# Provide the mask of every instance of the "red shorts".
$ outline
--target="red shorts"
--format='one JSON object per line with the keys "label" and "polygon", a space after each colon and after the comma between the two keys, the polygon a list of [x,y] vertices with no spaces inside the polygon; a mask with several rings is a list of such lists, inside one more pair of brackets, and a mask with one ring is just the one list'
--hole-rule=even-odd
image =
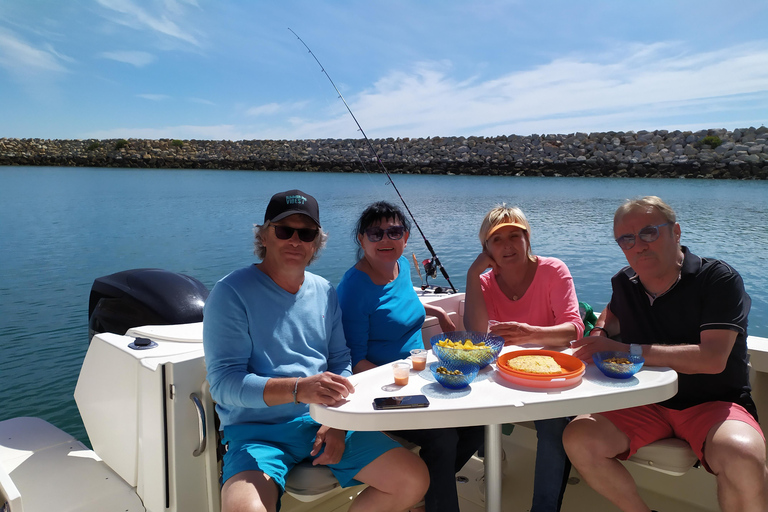
{"label": "red shorts", "polygon": [[687,441],[694,452],[707,470],[711,472],[705,461],[703,451],[707,436],[713,426],[726,420],[737,420],[748,424],[760,433],[765,442],[765,437],[758,423],[751,414],[738,404],[727,402],[708,402],[680,410],[669,409],[655,404],[620,410],[599,413],[609,420],[630,439],[630,450],[616,457],[625,461],[640,448],[660,439],[676,437]]}

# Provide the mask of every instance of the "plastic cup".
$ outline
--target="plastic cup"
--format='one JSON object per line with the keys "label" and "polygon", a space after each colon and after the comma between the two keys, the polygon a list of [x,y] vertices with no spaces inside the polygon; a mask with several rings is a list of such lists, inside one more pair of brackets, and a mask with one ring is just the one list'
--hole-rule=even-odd
{"label": "plastic cup", "polygon": [[394,381],[395,385],[404,386],[408,384],[409,378],[410,368],[410,364],[406,362],[397,362],[392,364],[393,369]]}
{"label": "plastic cup", "polygon": [[412,364],[414,371],[420,371],[425,370],[426,366],[427,354],[427,350],[423,349],[415,349],[410,351]]}
{"label": "plastic cup", "polygon": [[489,319],[488,324],[487,332],[491,332],[491,328],[495,325],[496,325],[502,322],[494,320],[490,320]]}

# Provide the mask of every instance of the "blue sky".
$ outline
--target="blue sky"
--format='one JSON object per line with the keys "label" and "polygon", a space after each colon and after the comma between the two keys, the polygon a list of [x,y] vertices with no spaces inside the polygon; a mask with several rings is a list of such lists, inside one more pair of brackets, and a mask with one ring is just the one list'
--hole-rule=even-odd
{"label": "blue sky", "polygon": [[331,76],[369,137],[488,136],[518,134],[669,129],[734,128],[768,125],[768,1],[742,0],[736,4],[709,0],[577,0],[563,1],[345,0],[0,0],[0,137],[29,138],[301,139],[361,137],[356,125],[318,65],[288,28],[293,29],[309,46]]}

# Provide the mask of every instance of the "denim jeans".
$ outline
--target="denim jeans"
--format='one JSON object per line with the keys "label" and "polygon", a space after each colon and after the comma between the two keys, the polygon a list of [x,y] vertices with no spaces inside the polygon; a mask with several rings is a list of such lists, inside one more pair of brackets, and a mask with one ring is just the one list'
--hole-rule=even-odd
{"label": "denim jeans", "polygon": [[559,512],[561,506],[571,467],[570,462],[565,452],[562,441],[563,431],[572,418],[558,418],[552,419],[535,421],[538,439],[534,478],[534,491],[531,512]]}
{"label": "denim jeans", "polygon": [[427,465],[430,478],[430,485],[425,497],[425,508],[427,512],[459,512],[458,497],[455,475],[467,462],[483,443],[484,439],[484,426],[468,427],[396,431],[392,433],[420,446],[420,456]]}

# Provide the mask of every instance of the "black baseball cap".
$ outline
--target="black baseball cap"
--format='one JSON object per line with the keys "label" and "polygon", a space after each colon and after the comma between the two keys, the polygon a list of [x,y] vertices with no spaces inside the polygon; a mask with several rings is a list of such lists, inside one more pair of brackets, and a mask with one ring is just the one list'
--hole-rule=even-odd
{"label": "black baseball cap", "polygon": [[294,214],[302,214],[307,216],[315,222],[320,228],[319,215],[319,208],[316,199],[312,196],[299,190],[295,189],[273,195],[268,205],[265,213],[264,222],[275,222]]}

